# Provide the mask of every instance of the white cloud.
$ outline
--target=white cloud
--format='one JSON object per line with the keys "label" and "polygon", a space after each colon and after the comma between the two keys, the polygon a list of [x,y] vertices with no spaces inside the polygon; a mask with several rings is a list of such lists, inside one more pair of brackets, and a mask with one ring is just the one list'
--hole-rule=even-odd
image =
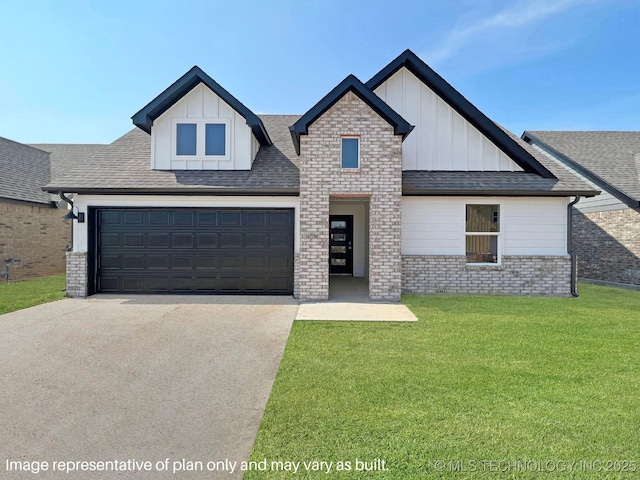
{"label": "white cloud", "polygon": [[519,33],[527,27],[533,27],[548,18],[585,5],[589,3],[594,3],[594,0],[537,0],[533,1],[520,1],[501,10],[487,17],[482,18],[472,24],[463,25],[447,34],[435,48],[424,56],[432,64],[443,62],[468,47],[485,38],[498,36],[511,33],[515,31]]}

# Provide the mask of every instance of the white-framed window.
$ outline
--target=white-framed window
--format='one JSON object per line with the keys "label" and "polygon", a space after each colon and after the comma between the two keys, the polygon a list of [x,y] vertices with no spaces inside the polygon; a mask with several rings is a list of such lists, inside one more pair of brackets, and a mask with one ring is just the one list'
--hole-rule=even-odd
{"label": "white-framed window", "polygon": [[230,127],[231,121],[227,119],[172,119],[172,160],[230,160]]}
{"label": "white-framed window", "polygon": [[341,139],[341,169],[355,170],[360,168],[360,137],[356,136],[343,136]]}
{"label": "white-framed window", "polygon": [[501,258],[501,247],[500,243],[501,239],[501,208],[499,204],[477,204],[466,204],[465,209],[465,247],[467,264],[500,264]]}

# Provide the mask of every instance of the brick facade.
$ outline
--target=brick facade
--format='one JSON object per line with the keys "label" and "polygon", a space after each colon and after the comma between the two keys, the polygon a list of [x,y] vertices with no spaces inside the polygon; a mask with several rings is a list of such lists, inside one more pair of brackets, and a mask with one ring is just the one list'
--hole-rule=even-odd
{"label": "brick facade", "polygon": [[616,283],[635,285],[640,285],[640,209],[629,208],[621,210],[573,214],[573,249],[578,254],[579,264],[579,276],[583,278]]}
{"label": "brick facade", "polygon": [[88,290],[87,285],[88,280],[87,275],[87,253],[83,252],[67,252],[66,257],[66,268],[67,272],[66,279],[66,292],[68,297],[77,298],[86,298]]}
{"label": "brick facade", "polygon": [[570,269],[571,261],[569,256],[502,256],[502,266],[467,266],[465,255],[435,256],[402,255],[402,281],[403,293],[410,294],[476,294],[501,295],[570,296]]}
{"label": "brick facade", "polygon": [[[9,258],[21,259],[20,265],[10,268],[10,281],[17,281],[64,273],[65,269],[65,252],[70,240],[70,223],[62,218],[67,211],[59,209],[13,202],[0,201],[0,261]],[[0,264],[0,270],[4,270],[4,264]]]}
{"label": "brick facade", "polygon": [[[369,295],[372,300],[400,301],[401,291],[401,198],[402,192],[401,137],[394,135],[393,128],[358,97],[349,91],[309,127],[308,134],[301,136],[300,184],[300,254],[296,267],[298,271],[299,297],[301,301],[328,300],[329,286],[328,254],[329,244],[329,206],[331,197],[360,197],[369,199]],[[360,137],[360,167],[358,171],[342,171],[341,166],[341,139],[342,135],[356,135]]]}

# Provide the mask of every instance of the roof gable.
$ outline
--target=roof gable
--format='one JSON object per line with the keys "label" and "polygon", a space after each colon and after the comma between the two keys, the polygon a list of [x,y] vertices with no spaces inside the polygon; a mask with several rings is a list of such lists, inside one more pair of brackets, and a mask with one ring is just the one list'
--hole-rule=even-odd
{"label": "roof gable", "polygon": [[166,111],[200,83],[203,83],[246,119],[247,125],[251,128],[254,135],[261,145],[269,146],[272,142],[260,118],[250,110],[196,65],[143,108],[132,116],[133,123],[145,132],[150,133],[153,121]]}
{"label": "roof gable", "polygon": [[524,149],[510,138],[505,132],[487,117],[425,63],[410,50],[406,50],[367,82],[366,87],[373,91],[403,67],[405,67],[492,142],[526,172],[536,173],[544,178],[555,178],[553,174]]}
{"label": "roof gable", "polygon": [[308,111],[295,123],[290,128],[291,135],[295,146],[296,153],[300,155],[300,135],[304,135],[308,134],[308,127],[313,123],[347,93],[351,92],[356,95],[394,128],[394,134],[403,136],[403,138],[410,133],[413,128],[410,124],[376,95],[359,80],[353,75],[349,75],[330,92]]}

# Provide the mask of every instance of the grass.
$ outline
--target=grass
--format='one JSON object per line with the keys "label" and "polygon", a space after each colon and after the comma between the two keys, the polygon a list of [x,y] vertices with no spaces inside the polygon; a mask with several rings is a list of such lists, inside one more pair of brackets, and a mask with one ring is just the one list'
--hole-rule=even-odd
{"label": "grass", "polygon": [[[330,475],[306,470],[302,463],[295,478],[550,478],[633,478],[640,469],[632,463],[640,460],[640,292],[581,284],[580,299],[449,296],[406,296],[404,301],[420,319],[415,324],[323,322],[295,322],[251,456],[253,462],[267,461],[267,471],[247,471],[245,478],[287,478],[295,475],[272,469],[270,461],[333,461]],[[355,471],[355,458],[369,462],[383,458],[387,470]],[[352,471],[336,472],[338,461],[351,462]],[[381,467],[380,461],[367,466]]]}
{"label": "grass", "polygon": [[32,280],[28,280],[9,284],[3,283],[0,284],[0,314],[3,314],[37,305],[61,299],[65,297],[65,275],[57,275]]}

